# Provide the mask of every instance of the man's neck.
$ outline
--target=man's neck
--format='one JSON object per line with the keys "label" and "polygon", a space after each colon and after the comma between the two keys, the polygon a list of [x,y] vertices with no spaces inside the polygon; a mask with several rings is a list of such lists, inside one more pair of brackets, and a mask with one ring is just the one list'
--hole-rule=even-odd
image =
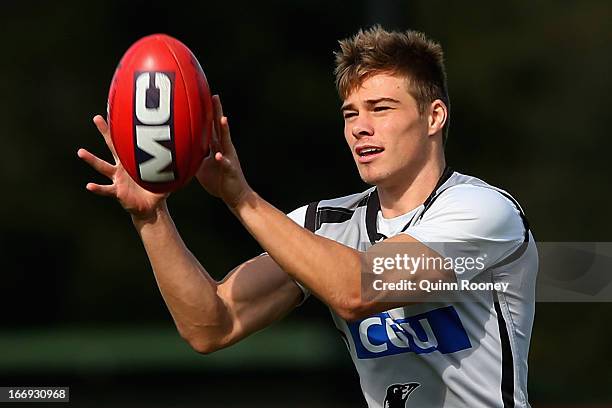
{"label": "man's neck", "polygon": [[404,178],[402,183],[385,186],[377,186],[382,214],[384,218],[391,218],[399,216],[412,210],[422,204],[432,192],[443,173],[445,168],[445,160],[432,162],[419,170],[412,178],[408,177]]}

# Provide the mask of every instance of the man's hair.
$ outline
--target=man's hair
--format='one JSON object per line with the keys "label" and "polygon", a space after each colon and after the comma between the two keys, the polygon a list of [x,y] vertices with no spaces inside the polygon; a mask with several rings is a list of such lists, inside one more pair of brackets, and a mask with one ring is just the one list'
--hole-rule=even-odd
{"label": "man's hair", "polygon": [[[423,114],[430,103],[437,99],[443,100],[450,114],[450,102],[448,94],[446,75],[443,58],[443,50],[439,43],[427,38],[423,33],[411,30],[401,32],[384,30],[379,24],[364,31],[360,29],[358,33],[351,37],[339,41],[340,49],[334,53],[336,65],[335,71],[337,88],[340,97],[344,100],[367,79],[375,74],[384,73],[405,76],[408,82],[408,90],[417,103],[419,113]],[[448,131],[449,119],[448,117],[443,130],[443,140],[446,141]]]}

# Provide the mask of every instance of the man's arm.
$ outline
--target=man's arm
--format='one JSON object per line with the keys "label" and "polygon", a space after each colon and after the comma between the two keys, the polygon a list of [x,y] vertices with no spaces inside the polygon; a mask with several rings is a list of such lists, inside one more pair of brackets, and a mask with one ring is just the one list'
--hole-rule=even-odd
{"label": "man's arm", "polygon": [[159,288],[181,336],[199,353],[208,353],[228,346],[282,318],[298,304],[302,296],[302,292],[296,284],[267,254],[252,259],[242,264],[229,273],[222,282],[216,282],[185,246],[176,229],[167,209],[163,206],[152,221],[134,220],[134,224],[141,237],[153,269]]}
{"label": "man's arm", "polygon": [[[117,157],[107,124],[101,116],[95,116],[94,121],[114,158],[114,165],[101,159],[84,149],[79,149],[78,156],[101,174],[113,181],[107,185],[88,183],[86,189],[96,194],[116,199],[130,214],[134,224],[142,239],[153,268],[160,290],[181,334],[196,350],[205,353],[227,346],[268,325],[288,313],[299,301],[302,295],[296,283],[267,255],[255,258],[234,269],[220,284],[213,279],[187,249],[176,229],[166,207],[167,195],[151,193],[138,186],[125,171]],[[208,157],[203,164],[209,181],[215,186],[222,185],[214,157]]]}

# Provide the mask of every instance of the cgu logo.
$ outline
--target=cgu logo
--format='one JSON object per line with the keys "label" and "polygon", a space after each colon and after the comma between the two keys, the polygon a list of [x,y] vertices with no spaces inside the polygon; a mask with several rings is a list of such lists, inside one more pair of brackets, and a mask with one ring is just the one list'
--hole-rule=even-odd
{"label": "cgu logo", "polygon": [[459,316],[453,306],[447,306],[410,317],[400,318],[392,318],[386,311],[360,321],[347,323],[355,346],[357,357],[361,359],[368,359],[409,352],[423,354],[437,351],[443,354],[451,353],[470,348],[471,344],[466,331],[461,322]]}
{"label": "cgu logo", "polygon": [[139,174],[142,181],[155,183],[162,182],[170,182],[176,179],[173,163],[173,128],[172,99],[174,74],[170,73],[158,72],[136,73],[134,106],[135,118],[135,143],[137,147],[135,154]]}

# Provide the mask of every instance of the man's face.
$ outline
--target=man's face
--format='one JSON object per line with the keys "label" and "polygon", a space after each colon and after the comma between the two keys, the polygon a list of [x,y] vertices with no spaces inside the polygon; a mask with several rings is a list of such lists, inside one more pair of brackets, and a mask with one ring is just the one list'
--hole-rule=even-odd
{"label": "man's face", "polygon": [[428,138],[427,114],[420,115],[416,101],[409,93],[407,81],[404,77],[380,73],[368,78],[345,99],[342,108],[344,119],[344,135],[358,168],[361,178],[368,184],[392,187],[412,176],[427,158],[429,146],[426,142]]}

